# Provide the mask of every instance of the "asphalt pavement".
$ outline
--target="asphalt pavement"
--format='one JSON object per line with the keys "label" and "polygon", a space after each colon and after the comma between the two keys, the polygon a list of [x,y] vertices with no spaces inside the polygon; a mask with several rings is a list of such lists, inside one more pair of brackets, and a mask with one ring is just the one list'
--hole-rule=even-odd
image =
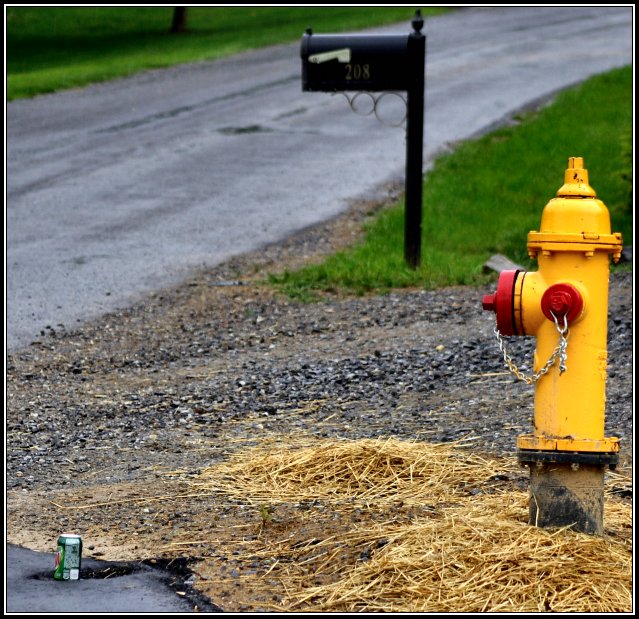
{"label": "asphalt pavement", "polygon": [[53,578],[55,563],[55,552],[48,553],[36,552],[9,544],[6,548],[6,587],[5,612],[12,614],[98,614],[165,613],[178,614],[194,612],[221,612],[221,609],[200,596],[193,589],[189,580],[191,576],[183,561],[155,567],[147,563],[135,562],[109,562],[86,558],[82,560],[80,579],[72,581],[58,581]]}
{"label": "asphalt pavement", "polygon": [[[405,181],[406,128],[385,124],[387,113],[403,103],[396,93],[376,93],[379,117],[354,112],[367,110],[357,99],[352,110],[343,94],[302,91],[300,42],[221,59],[147,72],[124,79],[6,104],[6,338],[8,350],[16,350],[48,335],[72,331],[86,321],[144,300],[144,295],[178,284],[203,269],[217,266],[236,255],[253,251],[345,212],[354,200],[388,198],[387,186]],[[513,116],[552,98],[561,89],[633,61],[633,6],[495,6],[464,8],[426,20],[423,31],[426,37],[424,140],[424,170],[459,141],[472,138],[512,121]],[[558,144],[547,164],[562,172],[568,157],[588,154],[562,151]],[[372,32],[409,35],[414,9],[407,9],[407,21]],[[566,123],[584,122],[588,119],[567,118]]]}

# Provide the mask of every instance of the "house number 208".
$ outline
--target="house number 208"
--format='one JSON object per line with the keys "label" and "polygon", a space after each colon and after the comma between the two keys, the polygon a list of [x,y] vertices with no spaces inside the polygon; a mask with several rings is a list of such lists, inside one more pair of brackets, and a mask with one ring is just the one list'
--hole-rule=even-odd
{"label": "house number 208", "polygon": [[359,65],[361,64],[345,64],[346,74],[346,80],[359,80],[363,79],[366,80],[370,79],[370,64]]}

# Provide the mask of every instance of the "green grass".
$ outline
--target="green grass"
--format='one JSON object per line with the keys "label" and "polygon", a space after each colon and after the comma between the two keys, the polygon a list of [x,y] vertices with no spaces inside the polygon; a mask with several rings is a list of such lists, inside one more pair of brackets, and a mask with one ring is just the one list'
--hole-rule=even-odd
{"label": "green grass", "polygon": [[310,300],[322,292],[351,292],[362,294],[409,286],[432,288],[451,285],[484,283],[490,277],[483,273],[483,265],[492,254],[501,253],[530,270],[537,268],[527,257],[527,233],[538,229],[543,208],[563,184],[569,156],[583,156],[591,185],[610,211],[613,231],[622,233],[626,245],[632,244],[632,164],[633,80],[631,67],[625,67],[593,78],[576,88],[563,92],[548,106],[518,118],[515,124],[459,146],[454,153],[440,157],[424,181],[421,263],[418,269],[409,268],[404,262],[404,205],[400,203],[384,210],[375,222],[366,227],[363,240],[350,250],[335,254],[319,265],[311,265],[298,271],[271,275],[270,281],[291,296]]}
{"label": "green grass", "polygon": [[[182,63],[209,60],[250,49],[299,40],[308,26],[317,32],[342,32],[388,24],[405,22],[408,33],[415,7],[318,6],[314,7],[189,7],[187,13],[187,32],[178,34],[169,34],[174,7],[72,7],[36,7],[12,6],[6,10],[7,100],[29,97],[129,75],[147,69],[166,67]],[[421,10],[424,18],[450,9],[428,7]]]}

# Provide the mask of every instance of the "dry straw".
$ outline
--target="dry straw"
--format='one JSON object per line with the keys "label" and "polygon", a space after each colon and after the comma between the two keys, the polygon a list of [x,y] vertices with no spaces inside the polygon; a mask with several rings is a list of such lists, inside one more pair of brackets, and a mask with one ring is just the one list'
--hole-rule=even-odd
{"label": "dry straw", "polygon": [[196,484],[206,490],[220,490],[227,494],[248,499],[253,503],[278,502],[327,501],[352,504],[353,500],[377,506],[387,502],[415,505],[449,500],[453,496],[468,493],[471,488],[485,485],[518,469],[515,464],[498,461],[464,449],[458,444],[431,444],[389,439],[382,440],[366,439],[355,441],[328,440],[311,442],[307,439],[286,437],[271,444],[235,453],[228,461],[203,472]]}
{"label": "dry straw", "polygon": [[[527,498],[521,491],[464,500],[453,507],[444,509],[442,517],[422,520],[395,528],[385,527],[370,531],[370,537],[383,538],[387,543],[374,553],[370,561],[357,565],[348,576],[332,584],[308,589],[293,602],[294,606],[321,611],[446,612],[628,612],[631,608],[631,551],[621,542],[583,535],[564,529],[549,531],[529,526],[522,522],[522,514],[526,514]],[[628,518],[614,509],[614,517]]]}
{"label": "dry straw", "polygon": [[[315,547],[339,544],[369,548],[365,558],[346,570],[336,571],[320,552],[316,574],[323,570],[332,577],[329,583],[317,586],[287,581],[285,570],[272,569],[268,578],[278,578],[289,595],[285,610],[325,612],[632,612],[631,507],[608,494],[605,509],[606,536],[589,536],[566,529],[542,529],[527,525],[528,494],[505,482],[525,475],[512,459],[500,460],[483,457],[457,444],[438,445],[395,440],[323,441],[312,443],[291,437],[272,445],[236,453],[230,460],[203,472],[196,485],[257,504],[314,500],[343,511],[355,501],[380,510],[391,504],[433,506],[435,510],[414,520],[392,521],[348,531],[337,540],[328,527],[325,541],[314,540]],[[278,545],[280,557],[285,549]]]}

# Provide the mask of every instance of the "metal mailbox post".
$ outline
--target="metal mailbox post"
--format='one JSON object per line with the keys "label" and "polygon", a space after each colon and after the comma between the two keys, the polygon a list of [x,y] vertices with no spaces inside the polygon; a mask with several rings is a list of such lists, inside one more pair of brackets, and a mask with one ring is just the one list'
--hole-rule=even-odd
{"label": "metal mailbox post", "polygon": [[355,91],[377,92],[384,91],[407,91],[406,133],[407,137],[405,191],[405,260],[413,269],[420,265],[421,243],[424,94],[425,48],[426,37],[420,32],[424,23],[418,10],[412,22],[413,32],[406,35],[384,34],[378,35],[356,34],[313,34],[309,28],[303,36],[301,43],[302,73],[302,91],[338,92]]}

